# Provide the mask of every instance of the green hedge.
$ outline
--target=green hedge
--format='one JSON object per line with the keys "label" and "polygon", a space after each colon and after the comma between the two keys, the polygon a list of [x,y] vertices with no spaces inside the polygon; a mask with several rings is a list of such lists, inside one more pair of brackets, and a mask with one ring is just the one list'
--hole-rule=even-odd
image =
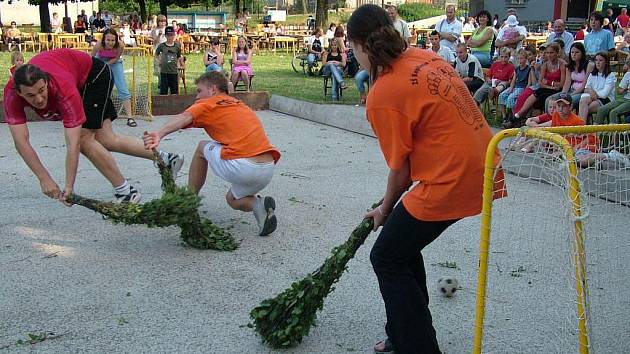
{"label": "green hedge", "polygon": [[412,3],[408,4],[401,4],[398,8],[399,15],[406,21],[409,22],[420,20],[431,17],[436,16],[442,15],[445,13],[443,8],[436,7],[429,4]]}

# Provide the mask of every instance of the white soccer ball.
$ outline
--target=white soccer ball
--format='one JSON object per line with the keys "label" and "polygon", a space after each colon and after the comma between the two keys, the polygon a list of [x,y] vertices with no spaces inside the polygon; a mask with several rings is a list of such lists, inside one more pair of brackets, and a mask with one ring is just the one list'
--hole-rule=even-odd
{"label": "white soccer ball", "polygon": [[437,282],[438,292],[442,295],[446,297],[452,297],[455,293],[457,291],[458,285],[459,287],[458,282],[456,278],[447,276],[448,277],[443,277],[439,278]]}

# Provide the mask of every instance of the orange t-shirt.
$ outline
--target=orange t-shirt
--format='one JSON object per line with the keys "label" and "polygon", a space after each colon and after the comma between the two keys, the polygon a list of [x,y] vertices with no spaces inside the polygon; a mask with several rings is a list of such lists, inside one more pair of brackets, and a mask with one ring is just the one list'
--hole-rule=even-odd
{"label": "orange t-shirt", "polygon": [[193,115],[192,127],[203,128],[212,139],[223,145],[221,152],[221,158],[225,160],[253,157],[265,153],[271,153],[276,163],[280,158],[280,152],[271,145],[266,135],[261,122],[252,110],[239,100],[224,94],[220,94],[210,98],[199,100],[186,110]]}
{"label": "orange t-shirt", "polygon": [[[485,154],[493,134],[465,85],[451,66],[436,55],[428,51],[412,48],[406,51],[393,63],[390,71],[379,76],[370,90],[366,109],[368,119],[377,137],[389,169],[399,169],[409,160],[411,180],[418,182],[402,199],[404,206],[415,218],[426,221],[450,220],[475,215],[481,213]],[[498,172],[495,181],[495,198],[505,195],[503,172]],[[498,153],[494,161],[500,161]]]}
{"label": "orange t-shirt", "polygon": [[[581,146],[580,149],[589,150],[593,152],[597,152],[599,143],[596,135],[592,134],[588,134],[584,135],[568,135],[564,136],[567,141],[572,145],[573,149],[579,146],[585,138],[588,139],[588,143]],[[572,111],[566,119],[561,119],[559,112],[555,112],[552,116],[552,127],[561,126],[580,126],[585,125],[585,122],[578,116]]]}

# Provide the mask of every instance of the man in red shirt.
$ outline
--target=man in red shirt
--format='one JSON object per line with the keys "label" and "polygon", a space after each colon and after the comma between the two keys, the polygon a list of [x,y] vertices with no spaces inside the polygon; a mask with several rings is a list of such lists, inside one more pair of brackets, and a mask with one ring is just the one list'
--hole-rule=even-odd
{"label": "man in red shirt", "polygon": [[616,36],[624,36],[626,32],[626,30],[630,21],[630,16],[627,15],[627,9],[622,7],[620,15],[616,18],[617,29],[615,33]]}
{"label": "man in red shirt", "polygon": [[[28,63],[18,68],[4,89],[4,103],[5,119],[9,126],[17,151],[39,180],[43,194],[51,198],[60,199],[65,205],[73,191],[78,167],[79,152],[83,153],[114,187],[114,194],[119,202],[138,202],[141,194],[128,183],[121,173],[110,151],[113,151],[153,160],[152,152],[145,150],[141,141],[112,133],[112,122],[117,115],[110,97],[112,89],[112,75],[106,63],[85,53],[69,49],[59,49],[40,53],[33,57]],[[30,107],[45,120],[63,120],[67,150],[65,187],[63,193],[42,162],[30,143],[25,111],[25,107]],[[178,155],[167,153],[161,153],[163,158],[168,162],[175,175],[183,163],[183,159]]]}

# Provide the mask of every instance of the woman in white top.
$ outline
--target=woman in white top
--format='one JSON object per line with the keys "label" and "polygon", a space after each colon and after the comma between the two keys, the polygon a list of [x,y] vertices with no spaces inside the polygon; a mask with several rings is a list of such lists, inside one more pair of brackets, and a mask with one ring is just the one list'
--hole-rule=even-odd
{"label": "woman in white top", "polygon": [[328,30],[327,31],[325,36],[329,41],[333,39],[334,38],[334,34],[336,29],[336,25],[335,23],[331,23]]}
{"label": "woman in white top", "polygon": [[589,113],[597,112],[598,108],[610,102],[615,101],[615,94],[614,90],[616,83],[616,73],[611,71],[609,62],[609,58],[606,52],[598,52],[595,57],[595,67],[588,77],[585,88],[580,100],[578,115],[586,122]]}

